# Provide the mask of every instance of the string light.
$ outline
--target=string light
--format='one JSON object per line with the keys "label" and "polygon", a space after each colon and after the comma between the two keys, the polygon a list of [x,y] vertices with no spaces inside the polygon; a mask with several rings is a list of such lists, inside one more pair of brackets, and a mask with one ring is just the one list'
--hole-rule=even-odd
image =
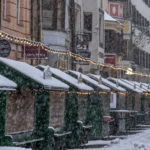
{"label": "string light", "polygon": [[146,96],[150,96],[150,93],[142,93]]}
{"label": "string light", "polygon": [[[25,45],[40,47],[44,50],[53,54],[56,54],[69,56],[76,59],[76,60],[80,60],[81,61],[90,63],[94,65],[103,67],[110,68],[117,71],[121,70],[127,72],[127,69],[122,68],[118,67],[110,66],[112,65],[107,65],[100,63],[95,62],[88,58],[85,58],[77,54],[75,54],[69,51],[70,52],[66,51],[52,49],[46,46],[42,43],[30,40],[23,38],[13,36],[2,31],[0,31],[0,37],[8,40],[9,41],[14,42],[18,44]],[[132,70],[132,74],[135,75],[145,77],[150,77],[150,75],[148,75],[140,73],[134,72]]]}
{"label": "string light", "polygon": [[119,94],[125,96],[127,94],[124,92],[118,92]]}
{"label": "string light", "polygon": [[99,94],[108,94],[108,92],[99,92]]}

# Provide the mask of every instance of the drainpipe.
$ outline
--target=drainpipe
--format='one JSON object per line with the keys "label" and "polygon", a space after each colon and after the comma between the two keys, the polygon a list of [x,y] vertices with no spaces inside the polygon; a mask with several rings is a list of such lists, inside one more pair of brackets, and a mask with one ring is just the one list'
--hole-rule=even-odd
{"label": "drainpipe", "polygon": [[[75,37],[75,4],[74,0],[70,0],[70,31],[71,37],[70,50],[72,53],[76,53],[76,46],[75,43],[76,45],[75,39],[76,35]],[[73,58],[71,58],[71,65],[72,63],[71,68],[72,70],[76,70],[76,66],[74,62],[76,60]]]}

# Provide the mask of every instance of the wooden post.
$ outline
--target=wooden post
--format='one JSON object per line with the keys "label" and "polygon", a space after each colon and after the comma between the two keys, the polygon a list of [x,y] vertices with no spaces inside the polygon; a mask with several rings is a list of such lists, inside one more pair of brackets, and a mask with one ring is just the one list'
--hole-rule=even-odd
{"label": "wooden post", "polygon": [[47,132],[49,125],[49,109],[50,95],[48,91],[37,91],[36,96],[35,112],[35,134],[38,136],[44,136],[45,132]]}
{"label": "wooden post", "polygon": [[[75,34],[75,4],[74,0],[70,0],[70,24],[71,38],[70,48],[71,52],[76,53],[76,46],[75,43],[76,45],[75,39],[76,35]],[[76,70],[76,69],[75,62],[74,64],[75,59],[71,58],[72,64],[72,70]]]}

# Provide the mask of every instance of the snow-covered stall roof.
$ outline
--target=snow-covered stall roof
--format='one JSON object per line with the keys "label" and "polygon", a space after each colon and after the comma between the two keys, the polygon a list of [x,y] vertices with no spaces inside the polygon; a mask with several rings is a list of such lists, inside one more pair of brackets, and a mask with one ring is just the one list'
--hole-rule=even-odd
{"label": "snow-covered stall roof", "polygon": [[138,87],[142,89],[146,92],[150,92],[150,89],[145,85],[141,82],[142,83],[140,83],[136,81],[131,81],[132,83],[137,85]]}
{"label": "snow-covered stall roof", "polygon": [[142,85],[144,85],[149,91],[150,89],[150,84],[148,83],[143,83],[142,81]]}
{"label": "snow-covered stall roof", "polygon": [[136,83],[134,83],[131,81],[124,79],[120,79],[123,81],[133,86],[133,87],[136,86],[136,88],[142,91],[142,92],[146,92],[148,91],[144,89],[139,87]]}
{"label": "snow-covered stall roof", "polygon": [[0,90],[2,90],[6,91],[7,89],[7,91],[11,90],[15,90],[17,86],[17,84],[16,83],[1,75],[0,76]]}
{"label": "snow-covered stall roof", "polygon": [[[50,69],[52,73],[53,74],[59,78],[61,78],[61,79],[66,81],[68,83],[74,86],[80,90],[83,91],[93,91],[94,89],[87,85],[83,83],[79,83],[77,79],[74,78],[70,75],[69,75],[66,73],[58,69],[50,67]],[[38,66],[44,69],[48,68],[50,66],[46,66],[40,65]]]}
{"label": "snow-covered stall roof", "polygon": [[117,20],[112,17],[106,12],[104,12],[104,20],[106,21],[119,22]]}
{"label": "snow-covered stall roof", "polygon": [[5,58],[1,58],[0,56],[0,62],[1,62],[9,66],[15,70],[19,72],[32,79],[38,83],[44,86],[45,89],[54,90],[68,90],[69,86],[55,78],[44,79],[43,74],[43,72],[36,68],[26,63],[13,60]]}
{"label": "snow-covered stall roof", "polygon": [[111,81],[115,82],[116,84],[118,81],[119,85],[120,85],[130,90],[138,93],[142,93],[142,91],[140,89],[134,88],[134,86],[130,84],[128,84],[128,83],[123,81],[123,80],[115,78],[109,77],[108,79]]}
{"label": "snow-covered stall roof", "polygon": [[122,92],[126,92],[126,90],[120,86],[118,86],[114,83],[113,83],[110,81],[104,78],[102,78],[101,75],[88,74],[88,76],[98,81],[100,79],[101,76],[102,81],[102,83],[108,86],[114,90]]}
{"label": "snow-covered stall roof", "polygon": [[102,90],[106,91],[110,91],[110,88],[102,84],[98,84],[100,83],[94,80],[89,77],[88,76],[76,71],[68,70],[68,72],[70,72],[72,74],[76,75],[78,77],[81,75],[84,80],[89,83],[94,85],[95,86],[101,89]]}

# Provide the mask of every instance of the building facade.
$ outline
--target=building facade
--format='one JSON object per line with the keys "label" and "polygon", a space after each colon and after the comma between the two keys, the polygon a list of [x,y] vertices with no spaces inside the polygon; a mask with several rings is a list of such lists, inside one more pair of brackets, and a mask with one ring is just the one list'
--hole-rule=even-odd
{"label": "building facade", "polygon": [[[105,47],[104,40],[104,17],[103,4],[103,0],[92,0],[94,1],[88,0],[75,0],[76,6],[76,25],[75,23],[76,29],[76,53],[84,57],[89,58],[97,63],[104,63],[104,45]],[[100,67],[91,64],[78,61],[76,61],[77,67],[75,68],[79,71],[86,73],[92,72],[98,74],[100,70]]]}
{"label": "building facade", "polygon": [[[149,53],[150,55],[149,48],[149,22],[150,16],[149,1],[145,0],[141,0],[137,2],[136,0],[107,0],[109,1],[105,1],[105,9],[109,14],[111,16],[118,21],[123,24],[123,43],[121,44],[122,48],[118,49],[121,53],[122,58],[120,62],[118,62],[116,66],[121,67],[127,69],[131,69],[136,72],[137,72],[149,73],[150,65],[149,61],[150,63]],[[118,54],[117,50],[115,53]]]}
{"label": "building facade", "polygon": [[[40,1],[32,0],[1,0],[0,3],[0,9],[1,7],[0,16],[0,30],[6,34],[8,36],[6,37],[13,36],[13,38],[11,41],[9,38],[8,42],[10,43],[11,51],[9,56],[8,57],[8,58],[21,61],[25,61],[31,64],[36,65],[38,61],[37,62],[37,57],[31,58],[28,57],[29,54],[30,56],[32,49],[32,47],[28,46],[27,45],[17,41],[20,38],[28,40],[40,41],[41,37],[40,32],[40,24],[41,26],[40,20],[40,16],[39,14],[41,9],[39,9],[41,4]],[[26,53],[26,49],[28,49],[28,54]]]}
{"label": "building facade", "polygon": [[[70,26],[69,22],[70,16],[69,17],[70,7],[70,1],[68,0],[43,0],[42,3],[42,42],[50,48],[57,50],[68,51],[70,48]],[[59,68],[64,70],[68,68],[69,68],[68,63],[68,57],[66,56],[58,55],[54,55],[49,53],[49,62],[48,62],[50,66]]]}
{"label": "building facade", "polygon": [[[28,0],[23,1],[19,0],[1,0],[1,7],[0,5],[1,11],[1,16],[0,27],[2,31],[14,36],[19,37],[30,39],[31,38],[30,29],[30,10],[31,12],[30,5],[30,0],[26,1]],[[12,42],[11,43],[11,52],[9,58],[14,59],[21,59],[21,46],[18,45]]]}

